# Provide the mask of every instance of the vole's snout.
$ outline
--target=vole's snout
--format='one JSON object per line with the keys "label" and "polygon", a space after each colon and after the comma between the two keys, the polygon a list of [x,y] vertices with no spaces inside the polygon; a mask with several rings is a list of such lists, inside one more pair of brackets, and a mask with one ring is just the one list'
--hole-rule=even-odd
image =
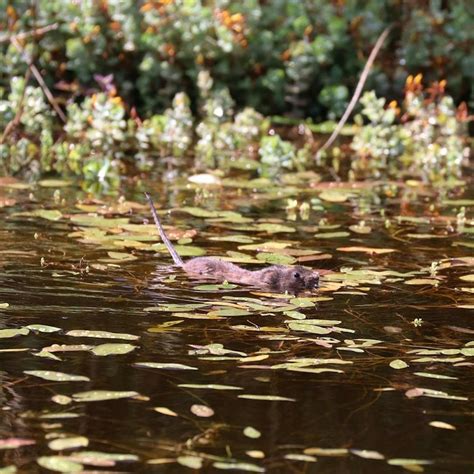
{"label": "vole's snout", "polygon": [[313,273],[311,277],[308,278],[307,283],[307,288],[312,290],[313,289],[318,289],[319,287],[319,283],[320,277],[319,279],[319,274],[315,273]]}

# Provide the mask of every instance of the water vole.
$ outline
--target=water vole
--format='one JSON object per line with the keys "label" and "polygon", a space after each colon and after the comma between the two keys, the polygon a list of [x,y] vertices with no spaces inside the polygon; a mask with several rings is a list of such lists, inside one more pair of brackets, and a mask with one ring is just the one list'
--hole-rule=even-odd
{"label": "water vole", "polygon": [[235,283],[255,286],[282,293],[287,292],[296,295],[306,290],[312,290],[319,287],[319,273],[301,266],[293,266],[273,265],[260,270],[251,271],[216,257],[196,257],[184,262],[166,235],[149,193],[145,193],[159,234],[163,242],[166,246],[175,264],[179,266],[191,276],[211,278],[221,282],[225,281]]}

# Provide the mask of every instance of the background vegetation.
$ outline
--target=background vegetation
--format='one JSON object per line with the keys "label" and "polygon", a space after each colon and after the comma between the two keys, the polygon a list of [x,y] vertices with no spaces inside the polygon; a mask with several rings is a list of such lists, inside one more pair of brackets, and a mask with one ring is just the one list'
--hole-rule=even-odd
{"label": "background vegetation", "polygon": [[[310,150],[294,150],[277,136],[267,138],[268,124],[262,116],[282,114],[318,120],[339,118],[346,107],[367,57],[380,32],[391,23],[394,28],[365,87],[388,99],[402,99],[407,76],[423,73],[425,83],[447,79],[451,117],[457,103],[473,101],[474,59],[470,51],[474,39],[472,2],[466,1],[328,1],[316,0],[234,1],[168,0],[144,1],[104,0],[72,2],[64,0],[0,1],[0,65],[0,129],[4,129],[0,147],[0,163],[5,174],[27,169],[31,174],[52,171],[77,174],[92,178],[119,176],[133,153],[133,167],[145,168],[158,156],[183,156],[192,149],[197,157],[197,164],[206,167],[222,166],[226,153],[238,151],[247,158],[262,159],[256,167],[264,174],[275,175],[280,166],[301,170]],[[36,74],[30,74],[28,64],[33,64],[44,83],[41,88]],[[253,157],[248,148],[266,138]],[[51,90],[49,101],[44,90]]]}

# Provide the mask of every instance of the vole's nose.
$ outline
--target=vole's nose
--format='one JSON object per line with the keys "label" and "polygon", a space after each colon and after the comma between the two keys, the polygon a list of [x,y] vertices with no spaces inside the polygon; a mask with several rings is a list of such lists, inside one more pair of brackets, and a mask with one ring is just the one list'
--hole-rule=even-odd
{"label": "vole's nose", "polygon": [[315,289],[319,288],[319,274],[316,273],[308,279],[308,288],[311,289]]}

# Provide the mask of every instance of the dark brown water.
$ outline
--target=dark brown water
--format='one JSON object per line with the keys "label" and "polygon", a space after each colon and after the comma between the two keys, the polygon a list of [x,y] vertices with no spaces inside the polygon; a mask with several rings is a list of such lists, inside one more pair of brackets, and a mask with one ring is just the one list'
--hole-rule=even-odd
{"label": "dark brown water", "polygon": [[[199,217],[175,211],[163,221],[179,231],[198,229],[191,245],[211,255],[225,256],[228,251],[242,252],[254,259],[258,251],[238,248],[246,243],[212,239],[246,235],[248,244],[287,242],[290,250],[316,250],[304,264],[333,272],[324,276],[321,292],[308,299],[276,298],[251,288],[204,288],[169,266],[170,258],[150,247],[158,241],[151,232],[130,231],[123,222],[104,227],[100,219],[125,218],[138,225],[148,216],[147,208],[113,209],[103,216],[99,203],[77,209],[76,198],[86,199],[76,188],[64,188],[55,204],[52,187],[27,190],[0,188],[0,200],[16,199],[0,210],[0,305],[0,329],[19,329],[31,325],[49,325],[60,329],[49,334],[32,328],[29,333],[0,339],[0,466],[16,466],[20,473],[48,472],[36,462],[48,463],[54,455],[83,465],[87,472],[185,472],[202,463],[202,473],[233,467],[237,472],[314,473],[382,473],[401,472],[470,473],[474,471],[474,365],[472,280],[472,201],[447,203],[426,189],[358,190],[342,203],[318,200],[319,190],[302,185],[292,195],[300,203],[314,201],[308,217],[285,211],[286,201],[267,188],[256,191],[232,188],[201,190],[174,185],[152,190],[161,209],[188,205],[212,211],[238,211],[248,222],[227,215]],[[88,377],[88,381],[46,381],[24,371],[54,371]],[[101,401],[81,401],[73,394],[97,390],[122,393],[125,398]],[[91,349],[105,343],[136,345],[128,354],[99,356]],[[67,335],[72,330],[119,332],[113,339]],[[60,210],[57,220],[17,213],[45,208]],[[99,225],[71,220],[71,215],[99,211]],[[270,233],[256,224],[280,224],[295,230]],[[41,350],[56,345],[88,345],[67,351]],[[58,449],[53,440],[73,438],[70,449]],[[120,453],[129,457],[106,463],[103,453]],[[31,444],[1,449],[7,438]],[[145,203],[138,189],[127,193],[128,200]],[[179,366],[139,367],[141,363],[184,364],[189,370]],[[360,247],[394,250],[379,256]],[[110,251],[136,256],[128,262]],[[109,197],[103,202],[116,207],[118,197]],[[68,396],[61,405],[51,399],[56,395]],[[242,311],[233,317],[219,311],[232,309]],[[362,221],[372,229],[348,228]],[[456,217],[464,203],[466,220]],[[91,237],[91,227],[104,233]],[[184,306],[192,303],[204,305],[195,309]],[[102,453],[83,457],[87,450]],[[304,320],[324,320],[305,325]],[[28,199],[33,190],[37,201]]]}

